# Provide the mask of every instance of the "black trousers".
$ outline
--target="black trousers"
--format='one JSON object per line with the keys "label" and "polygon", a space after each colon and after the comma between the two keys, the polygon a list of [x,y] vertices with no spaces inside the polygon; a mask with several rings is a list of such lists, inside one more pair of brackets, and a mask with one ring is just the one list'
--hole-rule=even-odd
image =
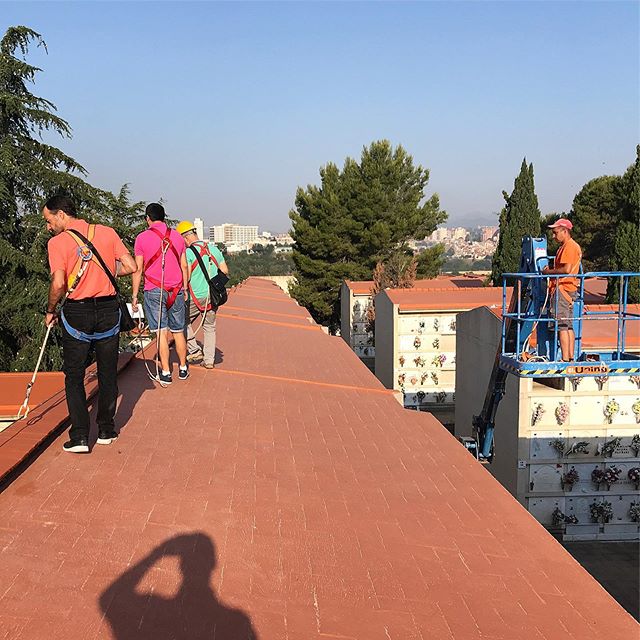
{"label": "black trousers", "polygon": [[[84,381],[85,374],[90,348],[94,348],[96,356],[99,391],[97,420],[99,432],[113,431],[118,391],[117,380],[117,370],[119,334],[100,340],[89,342],[79,340],[70,335],[61,324],[63,335],[63,370],[65,374],[65,385],[66,397],[71,423],[69,439],[88,438],[89,432],[89,416]],[[78,300],[68,300],[64,306],[64,316],[71,327],[88,334],[100,333],[109,330],[118,322],[119,306],[115,297]]]}

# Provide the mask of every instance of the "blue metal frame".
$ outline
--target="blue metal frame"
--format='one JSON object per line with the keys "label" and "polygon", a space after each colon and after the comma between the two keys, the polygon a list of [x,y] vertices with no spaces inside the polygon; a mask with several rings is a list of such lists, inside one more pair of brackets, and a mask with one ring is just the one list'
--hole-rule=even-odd
{"label": "blue metal frame", "polygon": [[[640,374],[640,355],[626,350],[627,324],[632,321],[640,321],[640,314],[628,312],[627,298],[630,279],[640,277],[640,272],[620,272],[614,271],[559,275],[544,275],[540,273],[548,261],[545,253],[544,258],[540,257],[532,265],[534,272],[503,274],[503,298],[501,351],[499,366],[506,371],[521,377],[598,376],[606,375],[613,376]],[[547,280],[552,279],[558,280],[570,277],[579,279],[578,296],[574,304],[573,326],[575,335],[575,361],[563,362],[560,358],[558,335],[558,321],[548,315],[549,304],[544,304],[548,297]],[[620,278],[618,309],[613,311],[584,311],[584,288],[586,280],[595,277]],[[583,332],[583,321],[617,320],[617,335],[615,351],[586,351],[582,350]],[[516,323],[516,337],[517,353],[508,353],[505,349],[508,319]],[[515,312],[508,312],[507,287],[513,285],[517,301]],[[536,349],[527,349],[529,338],[534,331],[536,335]],[[540,252],[546,243],[538,239],[530,239],[534,246],[538,243]],[[552,303],[557,307],[559,290],[556,285]],[[522,295],[523,289],[527,289],[526,296]],[[523,299],[527,302],[525,309],[522,303]],[[523,256],[525,247],[523,242]]]}

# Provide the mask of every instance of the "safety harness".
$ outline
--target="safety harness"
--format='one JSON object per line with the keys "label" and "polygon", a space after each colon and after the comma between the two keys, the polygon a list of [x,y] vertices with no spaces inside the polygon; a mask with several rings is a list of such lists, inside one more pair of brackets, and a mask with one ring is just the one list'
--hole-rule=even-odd
{"label": "safety harness", "polygon": [[[191,284],[191,277],[196,268],[199,268],[199,261],[195,260],[190,266],[189,279],[189,287],[190,297],[200,312],[211,310],[212,306],[209,301],[209,295],[207,295],[204,305],[201,305],[197,297],[194,293]],[[219,270],[219,264],[209,250],[207,242],[199,241],[191,244],[189,248],[193,251],[199,254],[200,258],[204,258],[205,255],[215,264],[217,269]]]}
{"label": "safety harness", "polygon": [[162,259],[162,272],[164,276],[165,262],[165,258],[168,251],[171,250],[177,262],[180,267],[180,257],[170,238],[171,229],[168,226],[164,234],[159,230],[153,227],[148,228],[160,238],[161,242],[159,247],[155,254],[144,264],[145,278],[147,280],[157,287],[168,292],[166,304],[167,309],[171,307],[175,301],[182,287],[182,282],[171,287],[166,286],[163,281],[159,281],[148,274],[148,270],[158,259]]}
{"label": "safety harness", "polygon": [[[65,298],[65,302],[68,297],[78,285],[83,275],[92,261],[103,271],[102,266],[92,251],[79,236],[75,234],[73,229],[64,231],[74,239],[78,246],[77,251],[78,259],[68,279],[68,289]],[[62,305],[60,312],[60,318],[64,327],[69,334],[76,339],[83,342],[89,342],[106,339],[112,337],[120,332],[120,311],[119,309],[118,319],[114,327],[106,331],[89,334],[72,327],[67,320],[64,314],[64,305]],[[91,243],[95,234],[95,224],[90,224],[88,230],[87,238]]]}

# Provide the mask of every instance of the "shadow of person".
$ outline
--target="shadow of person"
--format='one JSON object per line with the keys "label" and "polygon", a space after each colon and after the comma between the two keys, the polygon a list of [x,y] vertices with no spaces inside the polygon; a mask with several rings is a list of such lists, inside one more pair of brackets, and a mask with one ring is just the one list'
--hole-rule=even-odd
{"label": "shadow of person", "polygon": [[[259,640],[248,616],[239,610],[224,606],[217,598],[210,584],[211,576],[216,564],[215,548],[210,538],[202,533],[192,533],[175,537],[156,547],[148,555],[118,578],[101,594],[99,604],[110,624],[115,640]],[[181,574],[181,585],[173,597],[167,597],[140,590],[141,582],[149,583],[151,590],[158,580],[166,584],[166,573],[162,573],[153,567],[166,556],[178,558]]]}

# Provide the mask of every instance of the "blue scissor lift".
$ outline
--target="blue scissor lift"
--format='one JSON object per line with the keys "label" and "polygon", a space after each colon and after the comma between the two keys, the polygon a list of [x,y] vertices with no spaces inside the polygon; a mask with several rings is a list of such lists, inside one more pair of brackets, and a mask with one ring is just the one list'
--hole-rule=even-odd
{"label": "blue scissor lift", "polygon": [[[596,272],[573,275],[543,275],[542,271],[549,263],[546,238],[524,237],[522,244],[520,272],[503,274],[502,334],[481,413],[473,418],[473,438],[463,437],[461,441],[480,461],[491,462],[494,455],[494,432],[497,409],[506,389],[506,380],[509,373],[519,377],[536,378],[555,378],[636,375],[640,370],[640,354],[627,352],[625,344],[630,325],[637,333],[640,314],[629,312],[626,304],[630,279],[640,277],[639,272]],[[573,325],[575,336],[574,361],[563,362],[559,348],[558,323],[547,311],[558,303],[558,286],[552,294],[546,286],[549,279],[558,279],[570,277],[579,279],[578,296],[573,307]],[[615,278],[620,282],[617,309],[584,313],[584,298],[585,280],[598,277]],[[582,349],[583,324],[586,320],[596,322],[601,320],[617,321],[617,335],[615,351],[586,351]],[[530,346],[531,337],[535,333],[535,346]],[[508,290],[513,287],[511,298],[508,304]]]}

